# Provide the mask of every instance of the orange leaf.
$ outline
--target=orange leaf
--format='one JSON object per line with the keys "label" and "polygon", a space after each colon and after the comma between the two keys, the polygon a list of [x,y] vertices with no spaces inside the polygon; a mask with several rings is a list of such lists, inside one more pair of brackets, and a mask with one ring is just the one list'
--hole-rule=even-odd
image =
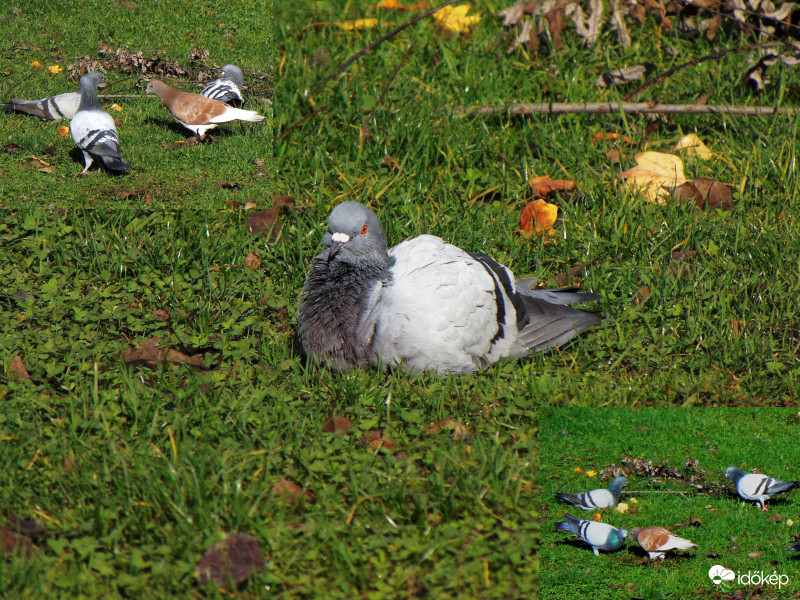
{"label": "orange leaf", "polygon": [[526,237],[543,234],[554,235],[553,226],[557,218],[558,208],[556,205],[547,203],[545,200],[539,199],[524,206],[520,220],[520,234]]}
{"label": "orange leaf", "polygon": [[546,198],[549,193],[553,191],[570,190],[575,188],[574,182],[567,180],[552,180],[548,175],[533,178],[529,183],[533,190],[535,196],[539,198]]}

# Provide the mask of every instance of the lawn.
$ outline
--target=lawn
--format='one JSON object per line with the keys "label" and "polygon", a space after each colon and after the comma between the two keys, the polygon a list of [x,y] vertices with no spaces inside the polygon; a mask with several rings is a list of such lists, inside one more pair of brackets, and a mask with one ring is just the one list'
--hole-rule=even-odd
{"label": "lawn", "polygon": [[[541,411],[539,441],[540,461],[542,545],[540,549],[541,600],[568,599],[579,595],[600,600],[620,598],[674,599],[698,595],[732,599],[755,593],[759,598],[789,598],[800,589],[799,561],[785,549],[798,535],[800,520],[800,495],[795,491],[773,497],[765,514],[755,503],[741,501],[724,473],[728,466],[737,466],[748,472],[753,469],[784,481],[800,480],[800,468],[794,448],[800,426],[796,409],[650,409],[637,411],[617,408],[595,409],[545,408]],[[618,528],[660,526],[694,542],[699,548],[678,554],[668,553],[662,565],[653,565],[638,545],[629,540],[622,550],[597,556],[567,533],[556,530],[553,524],[567,514],[590,520],[593,511],[580,511],[553,497],[556,492],[572,493],[606,487],[610,481],[600,475],[621,468],[629,480],[620,501],[637,512],[620,513],[608,508],[601,520]],[[788,576],[789,584],[757,586],[739,583],[738,576],[756,572]],[[721,565],[737,573],[737,579],[717,588],[708,575],[713,565]]]}
{"label": "lawn", "polygon": [[[23,0],[2,8],[0,34],[0,98],[4,103],[13,97],[34,99],[77,90],[79,74],[71,75],[69,67],[84,58],[111,60],[106,73],[107,86],[100,93],[130,97],[101,100],[107,112],[120,121],[117,126],[123,158],[134,168],[127,176],[93,171],[89,176],[74,178],[83,168],[83,158],[70,135],[60,136],[57,130],[67,122],[44,121],[24,114],[0,113],[0,208],[24,204],[90,207],[143,206],[192,209],[225,205],[227,201],[244,203],[249,197],[267,207],[271,185],[272,47],[271,1],[246,0],[226,9],[213,2],[78,2],[66,8],[63,2]],[[156,77],[181,90],[199,93],[198,73],[217,77],[223,64],[233,63],[244,69],[246,107],[269,117],[259,124],[228,123],[213,130],[215,143],[167,149],[171,144],[183,141],[191,134],[175,121],[154,95],[145,96],[146,78]],[[148,67],[132,67],[131,58],[112,60],[119,48],[134,55],[139,54]],[[193,49],[208,56],[190,60]],[[219,186],[227,180],[236,186]]]}

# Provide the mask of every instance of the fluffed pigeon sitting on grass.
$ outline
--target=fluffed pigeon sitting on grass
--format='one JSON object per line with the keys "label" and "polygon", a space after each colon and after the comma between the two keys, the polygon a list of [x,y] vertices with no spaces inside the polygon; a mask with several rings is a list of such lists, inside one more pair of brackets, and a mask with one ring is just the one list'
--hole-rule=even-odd
{"label": "fluffed pigeon sitting on grass", "polygon": [[81,92],[71,92],[36,100],[12,99],[7,103],[3,103],[2,106],[7,109],[13,111],[28,114],[39,117],[43,119],[58,120],[65,118],[69,120],[73,118],[79,107],[81,99]]}
{"label": "fluffed pigeon sitting on grass", "polygon": [[558,493],[554,496],[584,510],[603,509],[613,507],[618,504],[622,491],[622,487],[626,486],[628,482],[625,476],[617,476],[606,489],[596,489],[591,491],[575,494],[570,494]]}
{"label": "fluffed pigeon sitting on grass", "polygon": [[614,551],[619,549],[624,545],[627,531],[623,529],[617,529],[610,525],[605,523],[587,520],[578,519],[570,515],[565,515],[566,522],[555,522],[555,528],[562,530],[572,532],[585,542],[590,545],[594,554],[599,555],[599,550],[608,551]]}
{"label": "fluffed pigeon sitting on grass", "polygon": [[243,84],[243,74],[240,68],[231,64],[227,64],[222,69],[222,76],[206,85],[200,95],[231,105],[239,105],[244,102],[241,91]]}
{"label": "fluffed pigeon sitting on grass", "polygon": [[630,539],[637,541],[642,548],[647,551],[650,559],[658,559],[663,560],[667,551],[696,548],[696,545],[690,541],[674,535],[664,528],[658,527],[650,527],[646,528],[634,527],[629,533]]}
{"label": "fluffed pigeon sitting on grass", "polygon": [[759,502],[762,511],[767,511],[766,502],[771,496],[776,494],[789,491],[794,489],[800,487],[800,482],[796,481],[786,482],[782,482],[761,474],[745,474],[742,470],[735,467],[728,467],[724,475],[735,483],[737,492],[740,497],[746,500],[751,500]]}
{"label": "fluffed pigeon sitting on grass", "polygon": [[298,336],[305,353],[313,360],[345,370],[368,365],[397,366],[415,373],[423,370],[461,374],[477,371],[506,358],[515,358],[560,345],[601,320],[595,315],[565,305],[598,299],[600,295],[572,290],[532,290],[525,284],[531,280],[515,280],[510,270],[486,256],[467,252],[428,234],[409,239],[387,251],[386,238],[376,214],[358,202],[343,202],[332,211],[323,240],[324,251],[313,259],[302,293],[297,318]]}
{"label": "fluffed pigeon sitting on grass", "polygon": [[206,132],[220,124],[238,120],[253,122],[261,122],[266,118],[255,111],[238,109],[218,101],[201,95],[176,90],[157,80],[150,80],[145,92],[157,95],[165,106],[179,123],[194,133],[199,140],[203,138]]}
{"label": "fluffed pigeon sitting on grass", "polygon": [[107,169],[114,171],[128,171],[132,168],[122,160],[119,141],[113,118],[101,108],[97,94],[97,85],[105,80],[102,72],[91,72],[80,79],[81,89],[81,101],[78,110],[73,117],[70,124],[70,130],[74,140],[83,153],[86,168],[78,175],[84,175],[96,159],[102,163]]}

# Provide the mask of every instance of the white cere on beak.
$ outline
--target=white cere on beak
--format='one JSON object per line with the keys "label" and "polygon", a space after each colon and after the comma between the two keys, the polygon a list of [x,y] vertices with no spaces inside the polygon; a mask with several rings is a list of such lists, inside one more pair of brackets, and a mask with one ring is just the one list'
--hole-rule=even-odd
{"label": "white cere on beak", "polygon": [[350,236],[346,234],[338,232],[332,234],[331,239],[335,242],[340,242],[342,243],[347,242],[350,240]]}

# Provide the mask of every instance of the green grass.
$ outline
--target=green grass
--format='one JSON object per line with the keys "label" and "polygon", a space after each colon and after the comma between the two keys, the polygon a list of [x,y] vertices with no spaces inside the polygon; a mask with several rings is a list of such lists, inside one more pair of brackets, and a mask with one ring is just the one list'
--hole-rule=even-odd
{"label": "green grass", "polygon": [[[543,408],[540,418],[540,479],[542,490],[541,599],[546,600],[573,598],[578,594],[599,600],[632,596],[656,600],[719,592],[708,576],[709,569],[718,563],[738,573],[761,571],[768,575],[775,572],[789,576],[789,586],[766,586],[761,592],[765,598],[786,598],[800,589],[797,562],[785,548],[798,534],[800,519],[800,496],[793,491],[768,501],[769,512],[763,513],[756,504],[739,500],[732,483],[723,476],[726,467],[737,466],[748,472],[753,469],[782,480],[797,480],[800,467],[795,449],[800,420],[796,410],[760,409],[654,409],[635,411],[614,408],[596,409]],[[639,512],[623,514],[607,509],[601,520],[619,528],[662,526],[696,543],[698,550],[685,552],[682,558],[669,553],[661,566],[652,565],[636,543],[629,541],[621,551],[594,556],[587,546],[571,542],[570,534],[556,530],[552,525],[566,514],[589,519],[593,512],[574,509],[552,496],[557,492],[575,493],[608,486],[609,481],[587,476],[586,471],[600,472],[614,465],[622,467],[623,457],[652,461],[653,466],[671,465],[687,476],[694,475],[700,490],[683,480],[635,473],[627,462],[628,483],[621,500]],[[727,593],[749,593],[755,587],[731,582]],[[702,525],[675,529],[675,525],[695,519],[701,519]],[[687,460],[698,461],[695,468],[686,467]]]}
{"label": "green grass", "polygon": [[[224,206],[227,201],[244,202],[250,197],[267,207],[271,188],[271,103],[265,99],[271,92],[253,73],[271,73],[272,45],[271,2],[248,1],[222,8],[215,2],[72,2],[67,10],[62,2],[16,2],[21,14],[12,13],[10,5],[2,10],[3,26],[0,32],[0,97],[5,101],[13,97],[34,99],[79,89],[78,79],[71,79],[67,66],[84,56],[99,58],[98,44],[127,48],[148,58],[160,52],[164,60],[176,61],[189,71],[180,81],[167,79],[167,83],[183,90],[199,92],[201,87],[192,81],[192,67],[237,64],[245,73],[245,86],[257,86],[258,94],[245,92],[245,106],[269,117],[259,124],[225,124],[213,130],[216,142],[168,151],[163,146],[185,139],[190,133],[177,124],[155,96],[144,96],[145,78],[119,70],[106,73],[107,87],[99,93],[142,95],[138,97],[102,101],[109,113],[122,121],[118,128],[123,158],[134,168],[130,174],[117,176],[93,169],[90,176],[74,178],[83,168],[83,158],[71,137],[59,137],[56,130],[67,122],[43,121],[23,114],[0,114],[0,146],[18,145],[16,153],[0,150],[0,208],[24,204],[89,207],[141,206],[147,204],[168,209]],[[192,65],[187,57],[194,46],[209,52],[208,62]],[[54,172],[42,173],[30,163],[30,155],[46,160]],[[234,181],[240,186],[234,190],[220,188],[220,181]],[[63,70],[54,76],[43,67],[57,65]],[[256,158],[268,163],[264,168],[253,165]],[[53,156],[42,153],[42,148],[53,146]],[[120,113],[107,107],[114,102],[121,107]],[[38,60],[42,68],[30,66]]]}
{"label": "green grass", "polygon": [[[13,356],[22,357],[31,381],[7,377],[0,389],[0,458],[8,467],[0,499],[3,514],[35,519],[50,531],[32,560],[8,557],[0,562],[0,576],[10,597],[65,595],[90,598],[129,595],[174,598],[194,594],[193,568],[203,551],[227,532],[247,532],[260,539],[269,566],[245,583],[246,596],[303,597],[351,598],[360,592],[369,597],[530,597],[536,584],[535,537],[539,527],[533,490],[536,460],[530,403],[504,392],[497,375],[475,381],[359,372],[346,374],[307,368],[296,349],[290,319],[295,307],[297,249],[289,243],[268,247],[245,231],[245,214],[230,209],[222,212],[40,211],[8,213],[1,230],[0,271],[6,284],[0,299],[0,357],[6,374]],[[156,335],[163,346],[201,357],[214,369],[196,372],[185,366],[129,367],[122,362],[125,351]],[[315,499],[294,504],[280,501],[270,491],[283,478],[315,494]],[[321,430],[330,413],[353,420],[352,431],[336,435]],[[454,438],[448,428],[431,434],[430,427],[442,419],[453,419],[469,429],[467,438]],[[383,430],[395,447],[381,450],[364,441],[367,430]],[[261,271],[242,266],[248,251],[261,255]],[[308,225],[300,218],[286,233],[296,233]],[[483,391],[498,388],[491,401]]]}
{"label": "green grass", "polygon": [[[658,72],[715,49],[707,41],[681,37],[677,29],[662,35],[653,20],[632,29],[635,44],[629,49],[620,48],[612,31],[603,33],[600,50],[585,49],[570,28],[563,36],[567,47],[559,51],[543,45],[538,56],[492,49],[503,30],[493,14],[511,2],[487,1],[476,10],[483,17],[469,38],[442,39],[429,19],[406,30],[363,57],[309,100],[306,93],[345,59],[407,19],[410,13],[375,11],[368,2],[318,2],[309,16],[307,7],[288,4],[277,7],[275,34],[277,63],[275,138],[276,189],[308,202],[307,219],[322,228],[332,207],[343,200],[360,200],[377,209],[393,245],[410,236],[429,232],[467,249],[491,255],[521,275],[534,275],[545,281],[583,262],[582,286],[604,295],[596,307],[606,317],[602,325],[560,350],[510,367],[511,389],[540,403],[570,405],[795,404],[800,373],[797,355],[799,223],[796,159],[797,119],[678,115],[651,123],[642,117],[571,115],[458,119],[448,113],[449,106],[516,102],[617,100],[630,88],[599,91],[593,85],[597,76],[614,66],[654,61]],[[633,154],[645,149],[666,151],[684,134],[695,130],[716,154],[712,161],[686,160],[686,175],[711,177],[734,184],[735,209],[729,212],[702,212],[688,206],[660,207],[645,204],[622,189],[606,153],[613,144],[592,142],[592,134],[614,132],[630,136],[635,143],[620,146],[626,168],[633,164]],[[785,69],[762,96],[756,97],[739,81],[747,57],[736,55],[680,72],[638,98],[688,104],[714,87],[713,104],[787,104],[800,85],[797,69]],[[581,194],[556,201],[564,216],[554,243],[521,240],[517,232],[521,210],[531,193],[527,181],[537,174],[576,180]],[[362,17],[378,17],[379,27],[361,32],[342,32],[333,23]],[[733,47],[749,41],[726,33],[715,41],[716,46]],[[646,285],[652,291],[646,302],[634,306],[636,292]],[[322,111],[289,132],[289,127],[317,108]],[[697,252],[688,262],[673,258],[673,252]],[[383,166],[387,155],[399,164],[399,170]],[[410,55],[389,86],[391,77],[410,48]],[[747,324],[736,334],[734,320]],[[370,137],[360,142],[362,124]]]}

